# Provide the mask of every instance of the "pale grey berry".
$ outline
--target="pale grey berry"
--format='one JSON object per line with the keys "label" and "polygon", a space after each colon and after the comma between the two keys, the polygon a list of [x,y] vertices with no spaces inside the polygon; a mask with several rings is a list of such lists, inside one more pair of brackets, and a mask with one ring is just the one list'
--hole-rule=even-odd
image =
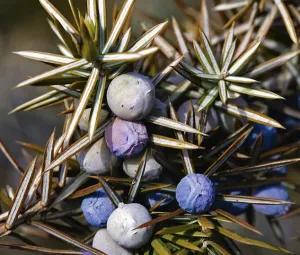
{"label": "pale grey berry", "polygon": [[155,88],[153,84],[149,78],[138,73],[131,73],[123,74],[113,79],[108,88],[107,95],[107,101],[109,106],[113,113],[122,119],[130,121],[135,121],[140,120],[147,116],[150,112],[154,106],[155,92]]}
{"label": "pale grey berry", "polygon": [[118,157],[111,153],[105,142],[104,138],[102,138],[96,142],[83,150],[77,154],[77,160],[83,170],[91,174],[97,174],[101,175],[109,173],[111,169],[115,168],[118,165],[119,161]]}
{"label": "pale grey berry", "polygon": [[[91,108],[87,108],[89,109],[84,110],[83,114],[78,124],[81,130],[87,132],[89,127],[89,123],[91,112]],[[98,118],[97,126],[100,126],[107,118],[109,114],[108,110],[102,109]]]}
{"label": "pale grey berry", "polygon": [[[151,150],[149,150],[147,154],[146,165],[145,164],[144,174],[142,179],[145,181],[151,181],[155,180],[159,178],[162,172],[162,166],[154,159],[152,155]],[[139,164],[143,156],[143,153],[135,157],[126,158],[123,162],[123,169],[124,171],[129,177],[134,178],[136,174]]]}
{"label": "pale grey berry", "polygon": [[125,248],[134,249],[139,248],[148,243],[151,238],[153,233],[154,227],[153,225],[151,226],[139,229],[134,229],[139,226],[153,219],[147,209],[142,205],[137,203],[127,204],[120,203],[119,206],[110,216],[107,223],[107,230],[112,239],[120,245]]}
{"label": "pale grey berry", "polygon": [[96,234],[94,237],[92,246],[97,249],[109,255],[131,255],[134,254],[130,251],[122,247],[114,241],[113,241],[111,237],[108,233],[106,229],[100,229]]}

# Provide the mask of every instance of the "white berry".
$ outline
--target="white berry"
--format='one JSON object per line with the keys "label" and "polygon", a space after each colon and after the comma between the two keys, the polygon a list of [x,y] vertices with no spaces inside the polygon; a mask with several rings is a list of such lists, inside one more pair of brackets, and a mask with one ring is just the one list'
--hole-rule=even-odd
{"label": "white berry", "polygon": [[102,138],[90,146],[78,153],[77,158],[81,168],[85,171],[91,174],[99,174],[101,175],[109,173],[111,169],[113,169],[118,165],[119,161],[118,157],[111,153],[105,142],[104,138]]}
{"label": "white berry", "polygon": [[96,234],[94,237],[92,246],[97,249],[109,255],[132,255],[133,253],[117,244],[118,243],[114,242],[108,233],[106,229],[100,229]]}
{"label": "white berry", "polygon": [[153,84],[149,78],[140,74],[136,73],[126,73],[128,74],[123,74],[113,79],[108,88],[107,95],[107,101],[109,106],[113,113],[122,119],[131,121],[135,121],[140,120],[147,116],[150,112],[154,106],[155,92],[155,88]]}
{"label": "white berry", "polygon": [[[147,154],[147,158],[143,176],[143,180],[146,181],[151,181],[155,180],[159,178],[162,172],[162,166],[154,159],[152,155],[151,150],[149,150]],[[143,156],[143,153],[136,157],[126,158],[123,163],[123,169],[124,171],[129,177],[134,178],[136,174],[139,164]]]}
{"label": "white berry", "polygon": [[153,233],[154,227],[153,225],[144,228],[136,229],[139,226],[153,219],[147,209],[142,205],[137,203],[127,204],[120,203],[119,206],[110,216],[107,223],[107,230],[112,239],[122,246],[126,248],[133,249],[139,248],[148,243]]}

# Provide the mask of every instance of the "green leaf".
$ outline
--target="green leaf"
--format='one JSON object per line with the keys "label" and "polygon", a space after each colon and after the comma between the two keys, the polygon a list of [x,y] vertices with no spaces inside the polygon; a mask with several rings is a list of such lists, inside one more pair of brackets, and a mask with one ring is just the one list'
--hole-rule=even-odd
{"label": "green leaf", "polygon": [[250,121],[266,125],[271,126],[278,128],[283,128],[284,130],[284,127],[276,121],[269,117],[268,117],[261,113],[259,113],[247,108],[240,108],[235,105],[231,104],[224,105],[219,101],[218,100],[215,104],[216,107],[221,109],[228,113],[241,118],[245,117]]}
{"label": "green leaf", "polygon": [[236,216],[233,215],[227,212],[217,208],[216,213],[227,218],[231,221],[236,223],[245,228],[258,234],[263,235],[261,232],[254,227],[250,225],[250,224]]}
{"label": "green leaf", "polygon": [[13,52],[13,53],[23,57],[26,58],[34,60],[43,62],[48,63],[59,65],[64,65],[69,64],[75,61],[78,61],[78,59],[73,58],[51,53],[34,51],[20,51],[18,52]]}
{"label": "green leaf", "polygon": [[253,128],[249,128],[249,129],[245,131],[242,135],[233,142],[224,153],[222,153],[220,157],[204,172],[204,174],[209,176],[213,175],[222,164],[224,164],[227,159],[243,145]]}
{"label": "green leaf", "polygon": [[283,1],[281,0],[273,0],[276,5],[278,8],[284,22],[285,26],[292,41],[296,44],[298,43],[298,42],[296,31],[293,22],[292,18],[291,18],[287,9]]}
{"label": "green leaf", "polygon": [[151,243],[151,245],[154,249],[159,255],[169,255],[173,254],[171,252],[166,245],[167,244],[164,244],[162,240],[158,238],[155,238]]}
{"label": "green leaf", "polygon": [[233,84],[229,84],[228,87],[229,90],[239,93],[246,94],[252,96],[264,98],[271,99],[284,99],[284,98],[277,94],[266,90],[258,89],[254,89],[238,85]]}
{"label": "green leaf", "polygon": [[236,74],[246,65],[257,50],[260,45],[261,41],[259,40],[247,49],[245,50],[243,54],[239,56],[239,57],[233,64],[229,69],[229,71],[228,71],[230,75],[234,75]]}
{"label": "green leaf", "polygon": [[151,142],[159,146],[177,149],[183,149],[190,150],[188,149],[194,150],[201,149],[197,145],[189,143],[190,142],[181,141],[177,139],[167,137],[154,134],[152,134],[152,135],[149,139]]}
{"label": "green leaf", "polygon": [[90,33],[86,23],[83,17],[81,17],[80,22],[80,30],[82,38],[81,51],[82,56],[86,59],[91,62],[95,60],[96,60],[97,55],[98,53],[97,48],[93,40],[91,33]]}
{"label": "green leaf", "polygon": [[92,21],[95,26],[96,24],[97,20],[98,21],[97,17],[98,13],[97,6],[97,1],[95,0],[87,0],[87,9],[88,15]]}
{"label": "green leaf", "polygon": [[234,40],[234,41],[229,49],[228,53],[225,60],[224,61],[222,68],[223,73],[224,72],[227,72],[229,67],[231,63],[235,52],[236,44],[236,40]]}
{"label": "green leaf", "polygon": [[119,44],[118,47],[117,52],[124,52],[127,48],[130,41],[131,35],[131,28],[129,28],[126,32],[121,39]]}
{"label": "green leaf", "polygon": [[121,197],[112,189],[108,183],[103,180],[104,179],[99,176],[98,175],[98,179],[102,186],[106,194],[116,208],[118,207],[119,203],[123,202]]}
{"label": "green leaf", "polygon": [[193,244],[185,240],[186,239],[179,238],[173,235],[169,234],[166,234],[161,237],[166,240],[167,240],[176,244],[185,248],[195,251],[200,251],[200,248]]}
{"label": "green leaf", "polygon": [[106,127],[110,124],[111,120],[109,120],[102,124],[102,126],[97,129],[91,142],[89,139],[88,134],[85,135],[70,146],[65,150],[58,155],[51,163],[47,170],[50,169],[54,168],[69,159],[87,146],[95,141],[96,141],[102,137],[104,133]]}
{"label": "green leaf", "polygon": [[221,100],[223,104],[226,104],[227,100],[227,95],[226,82],[224,80],[220,80],[218,83],[218,90],[220,97]]}
{"label": "green leaf", "polygon": [[148,149],[147,148],[144,154],[139,163],[136,173],[135,177],[133,178],[129,192],[128,201],[128,203],[133,203],[133,202],[135,198],[138,193],[141,183],[144,173],[146,165]]}
{"label": "green leaf", "polygon": [[169,97],[169,101],[168,99],[165,103],[167,104],[170,100],[172,103],[179,99],[182,94],[188,91],[188,90],[192,85],[193,84],[189,81],[183,81],[183,82],[179,84],[176,88],[171,94]]}
{"label": "green leaf", "polygon": [[202,30],[201,32],[201,38],[204,44],[205,48],[205,50],[209,58],[210,62],[212,65],[213,69],[216,74],[218,74],[220,73],[220,69],[218,64],[215,58],[209,42],[206,36]]}
{"label": "green leaf", "polygon": [[187,225],[182,225],[171,227],[165,227],[157,232],[156,235],[173,234],[175,234],[179,232],[183,232],[189,230],[199,229],[199,226],[196,224],[185,224]]}
{"label": "green leaf", "polygon": [[79,17],[76,6],[75,5],[73,0],[68,0],[69,2],[70,8],[72,12],[73,16],[74,19],[78,29],[80,29]]}
{"label": "green leaf", "polygon": [[199,61],[200,61],[202,68],[209,74],[215,74],[215,73],[211,65],[206,56],[197,42],[194,39],[193,43],[194,49]]}
{"label": "green leaf", "polygon": [[13,200],[12,202],[12,206],[10,207],[5,226],[6,229],[11,229],[19,214],[22,208],[29,190],[31,182],[32,182],[34,172],[37,159],[37,156],[31,163],[24,173]]}
{"label": "green leaf", "polygon": [[233,16],[231,18],[223,27],[223,28],[227,28],[231,25],[237,20],[247,13],[247,12],[252,6],[255,2],[255,0],[251,0],[253,1],[248,2],[250,1],[247,2],[247,5],[246,5],[238,12]]}
{"label": "green leaf", "polygon": [[97,83],[100,73],[100,69],[98,68],[93,68],[92,73],[87,83],[77,106],[74,113],[73,113],[71,122],[70,123],[68,130],[67,129],[66,140],[68,141],[70,140],[73,134],[76,129],[78,123],[87,105]]}
{"label": "green leaf", "polygon": [[16,86],[17,88],[26,86],[31,85],[38,82],[54,76],[62,74],[75,69],[83,66],[89,63],[88,62],[86,59],[80,59],[80,60],[72,62],[72,63],[62,66],[52,70],[46,72],[29,79],[28,79],[21,83]]}
{"label": "green leaf", "polygon": [[169,219],[173,218],[184,213],[185,212],[181,209],[180,209],[176,210],[176,211],[164,214],[164,215],[154,219],[139,226],[134,229],[140,229],[142,228],[151,226],[160,222],[162,222]]}
{"label": "green leaf", "polygon": [[256,204],[273,205],[292,204],[294,204],[291,202],[282,200],[266,198],[256,197],[250,196],[232,195],[224,195],[226,194],[217,196],[217,200],[234,203],[243,203]]}
{"label": "green leaf", "polygon": [[99,40],[98,38],[99,46],[99,51],[102,52],[103,52],[104,47],[106,42],[106,33],[107,29],[106,18],[106,0],[98,0],[98,4],[99,20]]}
{"label": "green leaf", "polygon": [[157,75],[152,78],[152,83],[153,81],[154,86],[156,86],[162,82],[173,70],[173,68],[179,64],[183,58],[183,56],[180,57],[176,59],[172,62],[163,70],[157,74]]}
{"label": "green leaf", "polygon": [[291,252],[283,248],[282,248],[275,246],[259,241],[241,236],[229,230],[218,226],[217,229],[219,233],[236,241],[242,243],[250,245],[252,245],[268,249],[278,251],[287,253],[291,253]]}
{"label": "green leaf", "polygon": [[[195,170],[193,161],[190,156],[188,151],[186,150],[181,150],[182,159],[183,163],[186,173],[190,174],[195,173]],[[176,112],[171,102],[169,103],[170,113],[171,118],[175,120],[176,121],[178,121],[178,117]],[[186,142],[187,139],[186,138],[182,132],[178,131],[174,133],[175,134],[178,140],[183,141],[181,142]]]}
{"label": "green leaf", "polygon": [[222,247],[218,244],[212,241],[206,241],[202,244],[205,246],[209,246],[208,245],[212,247],[219,253],[221,254],[219,255],[230,255],[230,253],[228,252]]}
{"label": "green leaf", "polygon": [[288,52],[277,57],[262,63],[254,68],[249,74],[250,77],[257,77],[264,74],[269,72],[269,71],[273,70],[278,67],[279,67],[287,62],[292,59],[299,55],[300,51],[291,51],[293,52]]}
{"label": "green leaf", "polygon": [[235,175],[239,175],[242,173],[247,173],[261,171],[267,171],[272,169],[275,168],[286,166],[289,166],[287,165],[298,163],[300,160],[299,158],[293,158],[295,159],[290,159],[274,161],[260,164],[252,166],[244,166],[235,168],[228,170],[223,171],[217,174],[220,175],[228,176]]}
{"label": "green leaf", "polygon": [[102,51],[102,54],[108,53],[109,51],[116,41],[121,32],[126,21],[129,16],[135,0],[126,0],[122,7],[121,11],[120,11],[115,24],[114,25],[114,26]]}
{"label": "green leaf", "polygon": [[188,63],[192,63],[191,56],[190,56],[188,48],[181,30],[178,24],[178,23],[174,17],[172,17],[172,25],[173,29],[177,42],[178,45],[180,49],[181,54],[183,55],[186,62]]}
{"label": "green leaf", "polygon": [[45,171],[45,170],[50,164],[52,160],[54,155],[55,135],[55,130],[54,130],[49,139],[46,145],[46,147],[43,158],[43,166],[42,166],[44,171],[42,171],[42,186],[41,184],[42,190],[42,194],[41,201],[43,206],[45,206],[48,204],[50,197],[53,174],[53,169],[52,169]]}
{"label": "green leaf", "polygon": [[77,176],[76,176],[74,180],[66,186],[64,188],[61,192],[55,199],[49,207],[50,208],[52,208],[59,203],[68,197],[73,193],[74,193],[77,188],[78,188],[88,180],[89,175],[88,173],[83,171]]}
{"label": "green leaf", "polygon": [[225,80],[229,82],[239,83],[250,84],[254,83],[258,83],[259,82],[255,80],[250,78],[245,77],[233,76],[228,76],[224,78],[226,79]]}
{"label": "green leaf", "polygon": [[96,249],[87,245],[60,231],[43,223],[35,221],[32,221],[30,224],[35,227],[42,230],[51,235],[61,240],[71,244],[79,248],[87,251],[95,255],[106,255],[98,249]]}
{"label": "green leaf", "polygon": [[52,18],[54,18],[59,21],[59,22],[64,29],[69,33],[72,33],[79,34],[78,32],[68,21],[51,3],[47,0],[39,0],[41,4],[44,8],[49,14]]}
{"label": "green leaf", "polygon": [[[227,33],[222,50],[221,58],[221,62],[224,67],[226,60],[226,58],[227,60],[229,55],[230,49],[235,48],[235,45],[233,48],[234,31],[234,25],[233,23],[230,29]],[[232,54],[233,56],[233,53]]]}
{"label": "green leaf", "polygon": [[239,1],[237,2],[232,2],[219,4],[216,6],[215,6],[214,10],[217,11],[223,11],[230,10],[242,7],[246,5],[247,5],[248,1]]}
{"label": "green leaf", "polygon": [[199,106],[197,110],[199,112],[204,110],[210,106],[215,100],[218,95],[219,91],[217,85],[210,90],[205,93],[200,99],[199,104]]}
{"label": "green leaf", "polygon": [[78,251],[67,250],[57,249],[44,248],[42,247],[32,245],[22,244],[12,243],[4,241],[1,241],[0,243],[0,247],[3,248],[8,248],[8,249],[24,251],[28,252],[45,254],[64,255],[82,255],[82,252]]}
{"label": "green leaf", "polygon": [[206,136],[208,136],[207,135],[192,127],[177,120],[175,120],[163,117],[160,117],[149,115],[145,118],[146,121],[151,123],[154,124],[162,126],[167,127],[174,130],[186,132],[191,133],[200,134]]}
{"label": "green leaf", "polygon": [[100,116],[103,102],[104,94],[106,86],[107,81],[107,77],[105,74],[105,76],[99,78],[96,96],[93,108],[92,113],[89,124],[89,138],[91,141],[93,137],[97,128],[97,124]]}

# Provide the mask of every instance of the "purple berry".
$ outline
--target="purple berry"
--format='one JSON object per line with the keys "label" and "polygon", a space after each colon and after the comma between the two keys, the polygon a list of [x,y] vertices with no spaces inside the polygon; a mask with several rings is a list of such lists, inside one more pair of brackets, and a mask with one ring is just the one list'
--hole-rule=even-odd
{"label": "purple berry", "polygon": [[208,211],[211,207],[214,201],[215,197],[215,189],[214,185],[205,175],[199,174],[189,174],[182,179],[177,186],[176,193],[176,198],[178,202],[180,207],[187,212],[192,213],[200,213]]}
{"label": "purple berry", "polygon": [[128,74],[123,74],[113,79],[108,88],[107,95],[107,101],[110,108],[114,114],[123,119],[131,121],[135,121],[140,120],[147,116],[150,112],[154,106],[155,92],[155,88],[153,84],[149,78],[145,76],[138,73],[126,73]]}
{"label": "purple berry", "polygon": [[148,141],[148,134],[145,125],[140,122],[132,122],[123,120],[119,118],[116,118],[113,123],[106,128],[105,135],[105,139],[108,146],[111,152],[120,157],[129,157],[137,155],[142,152],[146,145]]}
{"label": "purple berry", "polygon": [[[282,185],[278,184],[276,185],[264,186],[259,188],[254,191],[254,195],[255,197],[266,198],[276,199],[286,201],[290,201],[289,199],[289,195],[287,191]],[[255,210],[265,215],[278,217],[283,215],[287,213],[289,210],[291,206],[291,204],[274,205],[263,205],[255,204],[254,206]]]}
{"label": "purple berry", "polygon": [[115,209],[115,207],[107,196],[103,189],[99,189],[94,193],[87,197],[83,199],[81,206],[82,211],[85,217],[89,224],[95,227],[101,227],[106,226],[107,221],[109,217]]}
{"label": "purple berry", "polygon": [[264,141],[264,145],[263,146],[265,150],[268,150],[274,147],[276,143],[277,135],[278,137],[277,129],[273,127],[260,124],[255,124],[253,129],[249,137],[248,138],[248,143],[250,147],[253,146],[254,143],[258,135],[262,132]]}

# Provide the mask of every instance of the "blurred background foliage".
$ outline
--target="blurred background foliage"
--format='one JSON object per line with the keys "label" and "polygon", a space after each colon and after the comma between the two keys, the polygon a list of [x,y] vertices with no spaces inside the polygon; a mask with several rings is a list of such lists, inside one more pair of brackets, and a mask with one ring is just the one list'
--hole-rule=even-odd
{"label": "blurred background foliage", "polygon": [[[47,66],[34,61],[30,61],[13,54],[12,51],[33,50],[57,53],[56,45],[53,43],[54,37],[47,23],[46,14],[37,0],[1,0],[0,5],[0,71],[1,75],[0,112],[1,120],[0,125],[1,139],[8,148],[11,153],[18,159],[21,165],[25,167],[27,163],[24,159],[21,148],[15,141],[24,141],[44,145],[55,125],[60,131],[63,123],[63,117],[57,117],[58,110],[52,107],[48,109],[38,110],[33,113],[25,112],[9,115],[7,113],[20,104],[33,98],[46,89],[28,87],[24,89],[12,90],[13,87],[29,75],[37,74],[47,70]],[[137,37],[142,32],[140,24],[144,21],[142,15],[145,10],[162,21],[173,16],[176,17],[182,26],[183,16],[173,0],[137,0],[135,6],[134,25],[134,31],[138,32]],[[287,248],[293,251],[297,254],[300,254],[300,245],[298,241],[288,240],[300,234],[299,223],[295,224],[300,218],[293,217],[281,221],[281,224],[286,236],[287,244]],[[5,187],[5,183],[10,183],[14,189],[16,187],[20,177],[13,169],[5,157],[0,153],[1,174],[0,187]],[[275,244],[276,242],[271,230],[266,221],[265,217],[258,215],[255,226],[262,231],[266,235],[261,239]],[[71,14],[66,0],[53,0],[51,2],[68,18]],[[274,252],[249,246],[243,245],[244,254],[274,254]],[[8,250],[0,250],[0,254],[28,254],[30,253]],[[200,0],[190,0],[186,2],[199,9]],[[76,0],[76,5],[84,8],[86,2],[82,0]],[[121,0],[117,1],[107,0],[110,9],[115,1],[121,4]],[[55,244],[57,249],[63,247],[63,243],[59,242]],[[251,238],[252,234],[247,231],[247,236]],[[241,233],[245,230],[236,229],[236,231]],[[45,244],[41,245],[50,247],[52,244]],[[215,15],[211,14],[212,20]],[[44,239],[40,237],[42,242]]]}

